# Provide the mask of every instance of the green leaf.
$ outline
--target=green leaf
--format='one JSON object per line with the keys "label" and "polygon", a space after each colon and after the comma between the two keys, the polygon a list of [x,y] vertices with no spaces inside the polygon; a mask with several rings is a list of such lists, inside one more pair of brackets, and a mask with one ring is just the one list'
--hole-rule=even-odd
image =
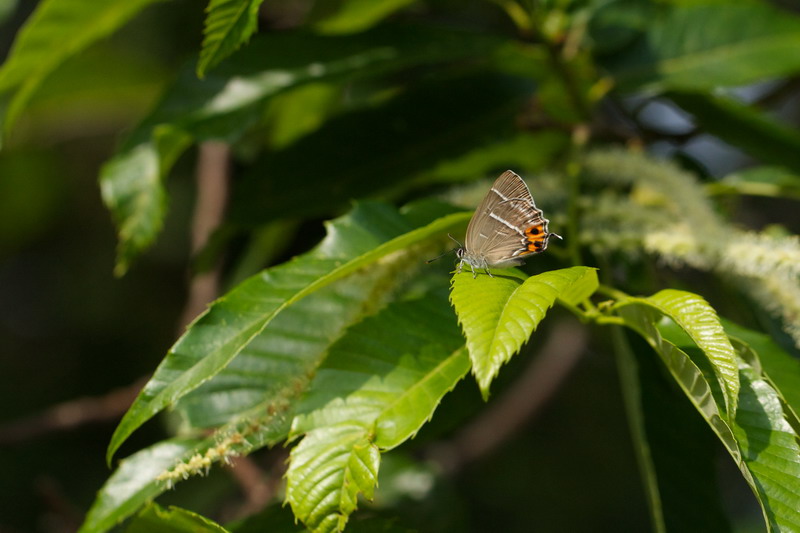
{"label": "green leaf", "polygon": [[494,270],[494,278],[482,274],[473,279],[472,273],[466,272],[454,275],[450,299],[455,309],[467,340],[467,344],[474,374],[484,397],[488,397],[490,384],[501,368],[523,345],[561,294],[569,295],[571,287],[577,282],[585,288],[592,282],[587,281],[588,271],[595,271],[588,267],[572,267],[540,274],[525,279],[525,275],[516,269]]}
{"label": "green leaf", "polygon": [[314,25],[321,33],[335,34],[356,32],[365,30],[397,11],[416,2],[418,0],[345,0],[341,2],[334,2],[339,5],[336,12]]}
{"label": "green leaf", "polygon": [[[788,421],[792,414],[784,411],[780,396],[761,375],[759,371],[743,359],[738,359],[739,373],[741,385],[739,407],[733,428],[743,461],[740,466],[746,480],[753,490],[762,509],[767,527],[773,531],[795,530],[800,523],[800,508],[796,503],[798,498],[796,489],[800,482],[800,438]],[[670,338],[677,343],[685,342],[685,337]],[[672,335],[674,330],[665,332]],[[686,345],[687,350],[693,349]]]}
{"label": "green leaf", "polygon": [[[215,302],[208,311],[197,319],[171,349],[116,429],[108,449],[108,461],[122,442],[145,421],[218,373],[282,311],[303,298],[378,261],[385,256],[463,225],[468,214],[456,214],[443,217],[423,227],[401,234],[407,228],[405,220],[385,206],[370,204],[356,208],[353,214],[330,226],[331,237],[322,242],[316,250],[282,265],[267,270],[249,279]],[[339,244],[334,237],[341,226],[347,229],[352,237]]]}
{"label": "green leaf", "polygon": [[[316,131],[280,151],[268,152],[252,164],[233,188],[230,219],[242,225],[256,225],[272,219],[289,216],[328,216],[333,210],[344,207],[351,199],[371,195],[383,190],[413,185],[411,178],[427,171],[441,161],[463,155],[487,143],[489,130],[494,141],[514,135],[513,119],[534,88],[529,80],[490,73],[481,73],[419,84],[380,105],[340,115],[328,121]],[[537,153],[540,147],[528,147]]]}
{"label": "green leaf", "polygon": [[734,194],[763,196],[779,198],[787,198],[800,199],[800,175],[781,167],[771,166],[759,166],[737,171],[716,182],[710,183],[705,186],[711,194]]}
{"label": "green leaf", "polygon": [[764,374],[768,380],[784,400],[796,417],[800,410],[800,361],[786,352],[767,335],[745,328],[727,320],[722,321],[725,330],[732,338],[741,342],[756,353]]}
{"label": "green leaf", "polygon": [[[648,492],[654,524],[653,530],[661,532],[682,531],[726,531],[730,529],[721,506],[717,476],[719,447],[713,432],[709,431],[705,420],[695,411],[694,407],[670,381],[669,376],[663,372],[663,365],[641,341],[629,345],[621,329],[614,328],[615,346],[621,366],[620,373],[627,406],[629,400],[637,407],[632,414],[628,409],[629,421],[635,422],[634,440],[640,455],[639,462]],[[626,371],[622,368],[631,365]]]}
{"label": "green leaf", "polygon": [[[714,390],[720,390],[716,380],[709,381],[693,359],[673,342],[664,338],[657,325],[661,317],[659,309],[648,302],[632,298],[617,306],[616,310],[625,321],[625,325],[636,331],[647,341],[660,357],[676,382],[711,428],[737,463],[741,463],[741,453],[730,426],[724,419],[720,405],[725,406],[725,400],[717,401],[714,396]],[[717,386],[712,388],[712,383]]]}
{"label": "green leaf", "polygon": [[291,419],[289,415],[290,407],[286,399],[273,394],[268,405],[257,405],[249,411],[244,411],[204,439],[173,439],[154,445],[123,460],[115,472],[100,490],[79,533],[101,533],[130,516],[145,503],[193,475],[204,475],[215,463],[228,460],[232,457],[246,455],[265,446],[273,446],[284,440],[289,432]]}
{"label": "green leaf", "polygon": [[[164,206],[162,181],[175,160],[191,141],[217,140],[232,142],[238,139],[258,121],[271,97],[309,83],[335,83],[378,76],[411,67],[469,58],[489,57],[509,43],[497,37],[439,28],[395,27],[350,36],[326,37],[300,32],[277,32],[255,38],[249,45],[232,56],[202,80],[197,79],[194,69],[187,66],[153,111],[133,132],[101,174],[104,197],[116,220],[120,239],[117,272],[122,274],[128,267],[131,259],[152,243],[163,223]],[[268,211],[268,206],[261,204],[255,211],[262,213]],[[304,153],[301,161],[317,160]],[[305,180],[287,180],[284,185],[300,182]],[[326,175],[314,172],[312,176]]]}
{"label": "green leaf", "polygon": [[126,152],[119,154],[103,166],[100,177],[101,193],[117,224],[119,237],[115,275],[124,276],[137,253],[152,244],[161,229],[166,210],[166,192],[162,182],[163,165],[170,165],[179,154],[189,144],[189,138],[176,131],[170,132],[165,128],[160,131],[157,143],[144,143]]}
{"label": "green leaf", "polygon": [[98,0],[91,2],[80,0],[43,0],[20,31],[0,72],[0,107],[3,133],[7,134],[32,97],[48,76],[69,58],[79,53],[93,43],[113,32],[155,0]]}
{"label": "green leaf", "polygon": [[562,132],[551,130],[541,130],[534,132],[517,132],[508,137],[492,138],[488,144],[474,147],[466,152],[435,164],[421,173],[418,179],[423,182],[459,182],[474,178],[483,178],[500,168],[512,168],[519,173],[527,173],[540,172],[569,147],[569,137]]}
{"label": "green leaf", "polygon": [[773,531],[791,531],[800,528],[800,508],[797,488],[800,484],[800,448],[798,444],[799,436],[790,426],[782,409],[779,394],[751,367],[740,363],[742,388],[735,428],[736,437],[742,449],[742,455],[750,475],[754,481],[750,483],[754,488],[768,526]]}
{"label": "green leaf", "polygon": [[227,533],[228,530],[209,519],[188,510],[173,506],[165,509],[153,503],[142,510],[126,529],[126,533]]}
{"label": "green leaf", "polygon": [[800,133],[795,129],[774,120],[758,110],[740,103],[730,98],[699,93],[670,91],[665,95],[693,116],[702,129],[768,164],[782,165],[800,172]]}
{"label": "green leaf", "polygon": [[469,361],[462,349],[463,340],[452,312],[444,299],[431,296],[425,299],[392,304],[379,313],[350,328],[345,336],[332,346],[325,361],[318,371],[306,396],[300,404],[292,428],[292,434],[305,433],[331,424],[357,422],[372,428],[375,443],[383,450],[394,448],[412,436],[431,415],[442,396],[460,380],[469,369]]}
{"label": "green leaf", "polygon": [[[331,344],[353,323],[380,308],[396,286],[406,279],[397,271],[406,271],[421,263],[426,251],[407,251],[391,268],[388,264],[374,265],[315,292],[285,309],[272,320],[269,327],[251,341],[219,374],[181,399],[177,407],[191,427],[213,427],[252,409],[273,410],[304,391],[313,372],[326,355]],[[361,205],[348,217],[329,225],[329,235],[320,247],[320,252],[332,256],[343,254],[350,256],[359,255],[392,235],[429,222],[436,216],[412,224],[406,216],[400,217],[388,209],[382,219]],[[435,214],[442,214],[445,209],[437,209]]]}
{"label": "green leaf", "polygon": [[719,380],[711,378],[716,369],[701,370],[697,364],[711,365],[709,358],[689,353],[699,351],[695,340],[682,329],[668,324],[656,327],[660,312],[650,304],[643,303],[643,299],[630,299],[616,308],[626,325],[640,333],[657,352],[680,387],[719,438],[740,469],[746,482],[750,485],[763,511],[768,528],[775,531],[794,530],[800,522],[800,507],[796,506],[797,494],[795,489],[800,481],[800,448],[797,435],[788,422],[778,394],[745,360],[735,357],[739,373],[738,407],[735,420],[729,424],[721,416],[726,402],[715,392],[720,386]]}
{"label": "green leaf", "polygon": [[18,0],[2,0],[0,3],[0,24],[4,24],[14,13],[16,9],[18,4]]}
{"label": "green leaf", "polygon": [[377,446],[370,440],[367,428],[360,425],[343,423],[316,430],[309,434],[292,450],[287,478],[287,499],[296,515],[314,533],[342,531],[350,514],[356,509],[358,495],[362,493],[371,500],[377,479],[379,463],[379,452]]}
{"label": "green leaf", "polygon": [[739,391],[738,372],[735,353],[714,309],[701,297],[689,292],[667,289],[647,298],[633,298],[622,301],[614,307],[619,309],[628,305],[645,305],[651,307],[672,320],[685,332],[707,357],[721,386],[724,395],[728,418],[732,421],[735,415]]}
{"label": "green leaf", "polygon": [[197,74],[201,79],[206,72],[215,66],[242,46],[252,35],[257,29],[259,7],[263,0],[211,0],[207,9],[207,14],[204,31],[204,38],[197,69]]}
{"label": "green leaf", "polygon": [[790,11],[777,8],[766,2],[745,0],[731,3],[714,1],[663,3],[651,15],[644,34],[624,51],[610,56],[606,63],[623,91],[637,90],[662,91],[666,89],[707,90],[721,86],[739,86],[769,78],[787,76],[800,70],[800,56],[794,52],[800,47],[800,18]]}
{"label": "green leaf", "polygon": [[598,288],[599,284],[597,273],[597,269],[593,268],[587,268],[578,279],[577,279],[558,295],[558,299],[562,302],[575,306],[583,302],[592,296]]}
{"label": "green leaf", "polygon": [[106,531],[132,514],[146,502],[151,500],[165,490],[165,484],[155,482],[159,474],[171,468],[180,460],[188,459],[195,451],[201,440],[192,438],[178,438],[166,440],[138,452],[120,462],[117,469],[100,490],[78,533],[98,533]]}
{"label": "green leaf", "polygon": [[622,328],[612,328],[611,337],[614,348],[615,358],[626,415],[631,434],[632,442],[650,514],[653,533],[665,533],[665,520],[655,462],[647,434],[645,403],[643,392],[647,389],[643,385],[642,366],[624,333]]}
{"label": "green leaf", "polygon": [[444,294],[428,296],[424,299],[393,303],[377,314],[355,325],[331,347],[329,354],[317,373],[306,396],[299,405],[292,429],[293,434],[307,433],[305,437],[292,453],[287,478],[287,499],[298,517],[314,531],[329,531],[343,525],[355,507],[357,493],[362,492],[370,499],[376,482],[379,460],[378,451],[394,448],[415,434],[430,417],[441,399],[469,371],[469,360],[463,347],[463,338]]}

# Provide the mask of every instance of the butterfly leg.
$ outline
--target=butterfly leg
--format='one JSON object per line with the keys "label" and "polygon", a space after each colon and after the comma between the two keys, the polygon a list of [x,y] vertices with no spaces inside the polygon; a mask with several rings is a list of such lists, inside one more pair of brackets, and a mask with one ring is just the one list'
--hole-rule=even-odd
{"label": "butterfly leg", "polygon": [[493,278],[494,277],[491,272],[488,268],[489,267],[485,267],[485,271],[489,276]]}

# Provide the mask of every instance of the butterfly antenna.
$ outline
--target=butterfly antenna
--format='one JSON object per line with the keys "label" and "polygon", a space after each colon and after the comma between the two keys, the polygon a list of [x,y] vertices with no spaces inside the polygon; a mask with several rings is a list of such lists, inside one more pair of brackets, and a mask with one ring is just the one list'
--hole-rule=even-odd
{"label": "butterfly antenna", "polygon": [[459,248],[463,248],[463,245],[457,240],[449,233],[448,232],[448,237],[457,244]]}
{"label": "butterfly antenna", "polygon": [[448,237],[455,242],[458,246],[459,247],[445,252],[434,258],[427,260],[426,259],[426,264],[429,264],[447,255],[456,251],[460,248],[462,248],[462,247],[461,243],[454,238],[448,232]]}

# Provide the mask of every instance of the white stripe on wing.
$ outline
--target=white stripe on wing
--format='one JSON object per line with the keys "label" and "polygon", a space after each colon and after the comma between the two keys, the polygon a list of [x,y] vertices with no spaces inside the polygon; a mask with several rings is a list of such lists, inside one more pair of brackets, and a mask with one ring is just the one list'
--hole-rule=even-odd
{"label": "white stripe on wing", "polygon": [[524,236],[524,232],[519,228],[512,224],[495,213],[489,213],[489,217],[494,219],[501,223],[520,234]]}

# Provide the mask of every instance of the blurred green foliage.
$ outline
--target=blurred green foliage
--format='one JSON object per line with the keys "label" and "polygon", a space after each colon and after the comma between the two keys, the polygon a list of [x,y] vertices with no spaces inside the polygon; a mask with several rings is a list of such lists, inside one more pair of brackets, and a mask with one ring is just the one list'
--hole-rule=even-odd
{"label": "blurred green foliage", "polygon": [[[798,91],[800,15],[789,2],[699,0],[211,0],[204,6],[183,0],[44,0],[0,3],[4,62],[0,70],[0,367],[1,531],[100,531],[118,526],[131,531],[438,531],[792,531],[800,521],[800,420],[800,291]],[[461,240],[472,210],[496,176],[508,167],[525,177],[551,228],[565,237],[522,269],[456,275],[448,288],[449,259],[423,264],[444,249],[448,231]],[[209,186],[192,178],[206,171],[209,145],[224,143],[225,215],[199,250],[190,235],[206,215],[195,209]],[[538,405],[538,390],[519,392],[528,373],[578,339],[583,356],[570,376],[540,383],[547,405]],[[248,507],[243,478],[219,465],[246,454],[262,466],[272,497]],[[181,321],[203,275],[217,278],[220,298],[185,330]],[[153,374],[112,435],[119,409],[95,397]],[[564,323],[592,334],[564,336]]]}

